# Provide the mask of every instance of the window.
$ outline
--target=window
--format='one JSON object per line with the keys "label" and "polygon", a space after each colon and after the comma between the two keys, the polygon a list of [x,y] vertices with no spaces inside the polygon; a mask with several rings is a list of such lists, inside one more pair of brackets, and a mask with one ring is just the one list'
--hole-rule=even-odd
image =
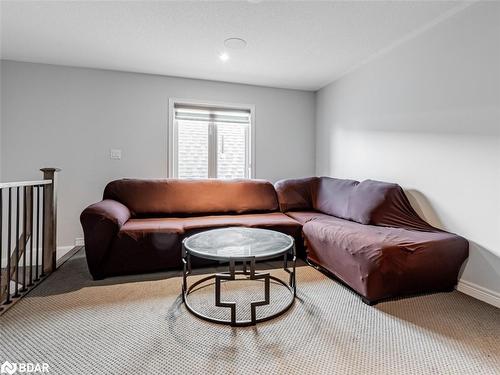
{"label": "window", "polygon": [[203,105],[194,103],[171,101],[171,122],[169,150],[170,161],[169,176],[177,178],[217,178],[221,179],[248,178],[253,177],[252,148],[252,107],[246,106]]}

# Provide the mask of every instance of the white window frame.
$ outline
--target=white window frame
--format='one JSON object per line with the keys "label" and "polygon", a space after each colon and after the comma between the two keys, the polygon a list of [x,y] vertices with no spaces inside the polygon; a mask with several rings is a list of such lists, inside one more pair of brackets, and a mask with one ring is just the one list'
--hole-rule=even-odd
{"label": "white window frame", "polygon": [[[250,111],[249,137],[247,138],[250,144],[247,148],[247,153],[249,172],[248,178],[253,179],[256,173],[255,152],[255,137],[256,133],[255,124],[255,106],[248,104],[242,104],[222,102],[217,102],[197,100],[187,99],[169,98],[169,115],[167,137],[167,176],[170,178],[178,178],[177,167],[177,134],[175,118],[175,107],[179,105],[183,105],[213,108],[219,108]],[[216,161],[213,155],[209,155],[209,171],[214,170]],[[212,137],[212,140],[216,140],[216,137]],[[212,126],[210,131],[214,130]]]}

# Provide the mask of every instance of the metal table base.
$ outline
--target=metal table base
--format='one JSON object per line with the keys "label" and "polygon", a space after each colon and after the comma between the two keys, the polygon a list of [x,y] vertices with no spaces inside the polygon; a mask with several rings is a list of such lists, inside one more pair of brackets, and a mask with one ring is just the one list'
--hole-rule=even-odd
{"label": "metal table base", "polygon": [[[182,299],[187,309],[194,315],[204,320],[215,323],[236,326],[251,326],[257,323],[270,320],[286,312],[294,303],[296,295],[296,251],[294,246],[283,256],[283,269],[289,274],[289,278],[288,282],[282,280],[277,277],[273,276],[268,272],[256,272],[255,266],[256,264],[255,257],[242,258],[234,259],[229,257],[229,271],[219,273],[205,277],[188,286],[188,276],[191,275],[191,254],[183,245],[182,252],[183,271],[182,292]],[[237,306],[236,302],[222,301],[221,296],[221,283],[236,280],[263,280],[264,288],[264,299],[259,301],[254,301],[250,302],[251,314],[251,320],[237,320],[236,314]],[[201,284],[214,278],[215,288],[215,306],[229,308],[230,310],[230,319],[220,319],[209,316],[198,311],[190,304],[188,296]],[[278,283],[286,288],[290,294],[290,301],[280,310],[272,314],[257,318],[257,307],[270,304],[270,286],[271,280]],[[290,270],[288,265],[290,256],[292,265]],[[237,263],[241,263],[241,269],[237,269]],[[239,278],[235,276],[244,276]]]}

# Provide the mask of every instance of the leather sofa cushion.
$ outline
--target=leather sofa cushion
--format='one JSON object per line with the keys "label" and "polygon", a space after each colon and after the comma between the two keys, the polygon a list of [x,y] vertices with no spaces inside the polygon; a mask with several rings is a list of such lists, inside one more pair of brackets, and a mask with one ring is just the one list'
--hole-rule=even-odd
{"label": "leather sofa cushion", "polygon": [[159,215],[202,215],[220,213],[271,212],[278,210],[278,203],[276,193],[272,184],[262,180],[217,180],[213,179],[201,180],[180,180],[174,179],[152,180],[123,179],[110,182],[106,187],[104,193],[104,199],[112,199],[122,203],[129,208],[133,216]]}

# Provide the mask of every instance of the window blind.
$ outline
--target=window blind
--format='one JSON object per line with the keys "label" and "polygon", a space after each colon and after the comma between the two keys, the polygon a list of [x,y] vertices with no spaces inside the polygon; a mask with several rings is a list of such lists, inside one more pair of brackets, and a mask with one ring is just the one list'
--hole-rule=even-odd
{"label": "window blind", "polygon": [[229,109],[225,109],[210,107],[199,107],[184,105],[175,105],[175,119],[178,120],[195,121],[225,123],[233,123],[250,124],[250,112],[247,110]]}

